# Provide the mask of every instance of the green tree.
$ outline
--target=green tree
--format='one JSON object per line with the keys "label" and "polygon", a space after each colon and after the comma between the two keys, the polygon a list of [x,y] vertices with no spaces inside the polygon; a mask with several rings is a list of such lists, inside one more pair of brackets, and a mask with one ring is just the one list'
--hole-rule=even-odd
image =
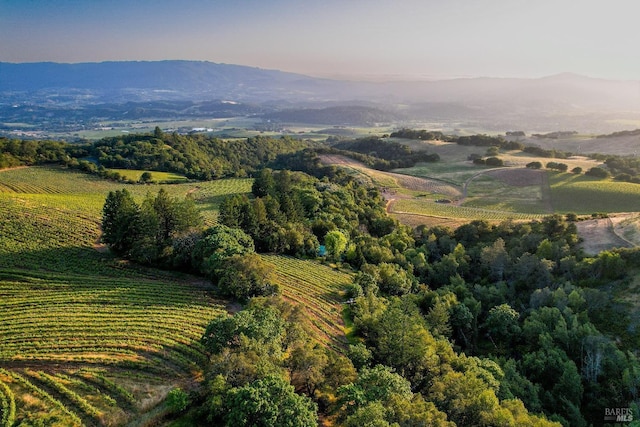
{"label": "green tree", "polygon": [[505,303],[491,308],[484,324],[484,326],[492,338],[504,345],[508,345],[513,337],[520,333],[520,328],[518,324],[519,313],[507,304]]}
{"label": "green tree", "polygon": [[152,181],[152,176],[151,172],[147,171],[146,171],[142,173],[139,179],[140,182],[143,183],[147,183]]}
{"label": "green tree", "polygon": [[346,250],[348,241],[347,236],[342,232],[338,230],[332,230],[327,233],[324,239],[327,252],[331,258],[338,261],[342,253]]}
{"label": "green tree", "polygon": [[263,168],[257,175],[252,185],[252,193],[257,197],[264,197],[268,195],[274,195],[275,187],[275,180],[273,176],[273,171],[268,168]]}
{"label": "green tree", "polygon": [[189,398],[187,393],[180,388],[174,388],[168,393],[166,401],[170,411],[173,413],[179,413],[185,410],[189,403]]}
{"label": "green tree", "polygon": [[243,231],[237,228],[231,228],[224,225],[218,224],[204,231],[203,235],[196,244],[192,253],[192,266],[202,273],[212,276],[218,273],[218,270],[222,268],[222,264],[224,260],[234,255],[241,255],[255,252],[253,239]]}
{"label": "green tree", "polygon": [[218,286],[223,294],[229,295],[242,301],[245,301],[254,296],[263,296],[272,295],[278,292],[278,287],[273,282],[273,272],[276,267],[265,261],[257,254],[248,254],[244,255],[234,255],[222,261],[222,264],[218,278]]}
{"label": "green tree", "polygon": [[508,264],[509,258],[508,254],[505,248],[505,241],[501,238],[497,238],[492,245],[482,248],[480,258],[483,265],[486,268],[490,271],[490,278],[497,281],[503,280],[505,271]]}
{"label": "green tree", "polygon": [[140,234],[140,209],[133,199],[132,195],[125,189],[109,192],[103,207],[102,228],[102,241],[108,244],[115,253],[122,255],[129,255]]}
{"label": "green tree", "polygon": [[360,372],[358,378],[355,382],[339,388],[338,392],[339,400],[344,407],[347,414],[351,414],[357,409],[366,405],[369,403],[377,401],[387,405],[395,394],[407,399],[412,398],[411,385],[405,378],[394,372],[391,368],[381,365],[377,365],[371,369],[364,367]]}
{"label": "green tree", "polygon": [[542,163],[538,161],[534,161],[526,164],[526,167],[532,169],[541,169],[543,165],[542,164]]}
{"label": "green tree", "polygon": [[287,364],[291,371],[291,383],[299,389],[303,389],[308,396],[313,397],[316,390],[325,380],[324,371],[328,363],[328,358],[325,349],[317,344],[307,342],[303,344],[296,346],[290,353]]}
{"label": "green tree", "polygon": [[233,316],[222,314],[212,320],[207,327],[201,341],[206,350],[213,354],[218,354],[226,348],[232,348],[238,345],[242,336],[246,337],[257,342],[263,347],[268,347],[274,350],[282,347],[282,341],[285,328],[285,323],[276,308],[264,306],[251,306],[247,309],[241,311]]}
{"label": "green tree", "polygon": [[257,380],[248,385],[230,390],[227,397],[229,410],[224,418],[226,426],[234,427],[238,426],[273,427],[317,427],[317,406],[307,397],[296,394],[293,387],[282,378],[277,376],[271,376],[266,378]]}

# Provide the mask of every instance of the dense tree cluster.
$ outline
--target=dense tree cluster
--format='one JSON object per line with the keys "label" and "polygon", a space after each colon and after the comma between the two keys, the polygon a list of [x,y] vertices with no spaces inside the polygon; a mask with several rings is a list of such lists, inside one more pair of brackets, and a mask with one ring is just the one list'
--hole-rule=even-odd
{"label": "dense tree cluster", "polygon": [[104,205],[102,225],[103,234],[102,239],[116,253],[144,264],[155,265],[169,264],[172,256],[174,241],[194,230],[201,226],[202,220],[192,199],[187,198],[183,200],[178,200],[169,196],[165,190],[161,189],[155,197],[149,193],[140,205],[136,203],[132,196],[127,189],[109,192]]}
{"label": "dense tree cluster", "polygon": [[[348,152],[347,155],[361,161],[371,167],[380,170],[390,170],[390,169],[411,167],[420,162],[435,162],[439,161],[439,156],[434,153],[430,154],[423,151],[413,151],[407,146],[399,143],[376,137],[370,137],[353,140],[343,141],[332,145],[332,148],[339,150]],[[353,153],[358,153],[362,155],[359,156]]]}
{"label": "dense tree cluster", "polygon": [[162,188],[156,196],[149,194],[139,206],[127,190],[123,189],[108,194],[103,210],[102,239],[117,254],[143,264],[188,271],[206,276],[217,286],[221,294],[243,301],[255,296],[276,294],[278,290],[272,279],[273,266],[256,256],[253,239],[240,229],[219,225],[203,230],[201,218],[192,200],[188,198],[182,201],[169,197]]}
{"label": "dense tree cluster", "polygon": [[[377,190],[367,189],[354,180],[345,178],[345,185],[319,180],[300,172],[291,172],[287,170],[275,171],[265,168],[256,175],[252,190],[254,198],[238,195],[225,199],[220,208],[220,222],[226,226],[239,228],[252,237],[258,251],[280,253],[298,256],[316,256],[320,243],[329,244],[328,248],[332,248],[332,232],[343,232],[342,236],[358,236],[360,227],[374,233],[384,232],[385,225],[390,219],[386,217],[381,198]],[[337,258],[342,250],[332,254]]]}
{"label": "dense tree cluster", "polygon": [[141,135],[124,135],[112,138],[106,138],[92,144],[91,153],[101,165],[110,168],[139,169],[175,172],[196,179],[211,179],[232,176],[245,176],[272,160],[279,154],[297,151],[307,146],[305,142],[287,137],[275,138],[257,136],[243,140],[223,140],[198,134],[185,136],[174,133],[166,134],[157,129],[153,134]]}
{"label": "dense tree cluster", "polygon": [[176,133],[164,133],[157,127],[154,133],[146,134],[130,134],[102,139],[90,144],[72,144],[55,141],[16,140],[0,137],[0,168],[51,163],[61,164],[99,175],[104,178],[123,181],[125,179],[116,172],[111,171],[107,168],[133,169],[172,172],[185,175],[190,178],[206,180],[234,176],[247,176],[281,154],[295,152],[307,147],[309,143],[288,137],[276,138],[258,136],[246,139],[223,140],[200,134],[188,135],[180,135]]}
{"label": "dense tree cluster", "polygon": [[546,167],[548,169],[556,170],[562,172],[566,172],[568,169],[568,165],[564,163],[554,162],[547,162]]}
{"label": "dense tree cluster", "polygon": [[565,158],[570,157],[572,153],[556,150],[555,149],[547,150],[537,146],[530,145],[526,146],[517,140],[507,139],[501,136],[492,136],[481,134],[466,136],[444,135],[439,132],[420,130],[405,129],[392,133],[391,136],[395,137],[408,139],[437,140],[452,142],[462,145],[469,146],[492,147],[497,147],[507,150],[518,150],[542,157],[551,158]]}
{"label": "dense tree cluster", "polygon": [[45,141],[25,140],[9,139],[5,137],[0,137],[0,169],[10,167],[29,165],[36,165],[50,163],[65,163],[71,160],[72,157],[80,155],[86,155],[86,151],[77,146],[72,146],[63,142],[55,141]]}
{"label": "dense tree cluster", "polygon": [[610,175],[609,171],[603,168],[599,167],[593,167],[591,168],[585,172],[585,176],[586,175],[596,178],[605,179],[603,178],[608,178]]}
{"label": "dense tree cluster", "polygon": [[436,131],[419,130],[403,128],[390,134],[390,137],[408,139],[413,139],[429,141],[433,141],[437,140],[444,141],[452,141],[454,137],[447,135],[443,134],[442,132]]}
{"label": "dense tree cluster", "polygon": [[[452,231],[442,228],[419,228],[415,234],[391,221],[376,234],[362,232],[362,227],[324,232],[324,241],[331,249],[330,257],[347,262],[361,271],[349,292],[356,302],[353,307],[354,323],[366,347],[354,352],[353,364],[360,368],[360,375],[379,365],[394,369],[390,372],[409,382],[410,395],[404,394],[408,402],[427,400],[435,403],[429,419],[455,422],[459,425],[492,425],[501,417],[517,420],[506,424],[534,423],[526,409],[569,425],[582,425],[599,418],[602,407],[628,406],[635,396],[624,377],[638,370],[636,359],[600,330],[611,330],[612,301],[607,294],[597,289],[599,285],[623,279],[629,266],[638,261],[632,253],[604,252],[594,258],[584,257],[578,249],[575,225],[558,216],[527,224],[504,223],[497,225],[476,221]],[[398,422],[388,400],[365,401],[356,404],[346,388],[339,397],[342,406],[333,409],[345,425],[354,425],[368,414],[376,413],[389,423]],[[253,189],[257,194],[268,194],[270,174],[266,173]],[[622,316],[618,333],[633,341]],[[276,182],[280,172],[270,172]],[[474,397],[486,400],[473,403]],[[617,390],[613,395],[604,390]]]}
{"label": "dense tree cluster", "polygon": [[632,157],[609,156],[603,161],[609,172],[616,180],[635,183],[640,183],[640,159],[634,156]]}
{"label": "dense tree cluster", "polygon": [[314,342],[299,309],[278,299],[254,298],[244,310],[232,316],[222,315],[212,320],[201,340],[211,356],[211,367],[208,374],[206,401],[201,410],[202,417],[215,425],[240,426],[274,426],[309,427],[317,425],[317,401],[327,402],[334,399],[335,390],[355,379],[356,371],[349,359]]}

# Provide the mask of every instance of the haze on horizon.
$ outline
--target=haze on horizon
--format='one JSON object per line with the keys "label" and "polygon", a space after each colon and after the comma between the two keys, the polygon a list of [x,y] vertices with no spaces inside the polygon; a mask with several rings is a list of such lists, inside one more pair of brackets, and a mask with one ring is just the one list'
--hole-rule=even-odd
{"label": "haze on horizon", "polygon": [[447,0],[327,0],[320,2],[288,0],[80,0],[58,0],[54,2],[35,0],[0,0],[0,62],[85,62],[182,59],[245,65],[325,77],[381,79],[409,79],[489,76],[494,77],[539,77],[565,72],[570,72],[598,78],[640,80],[640,59],[635,42],[640,39],[640,27],[636,23],[640,5],[632,0],[587,0],[579,2],[571,0]]}

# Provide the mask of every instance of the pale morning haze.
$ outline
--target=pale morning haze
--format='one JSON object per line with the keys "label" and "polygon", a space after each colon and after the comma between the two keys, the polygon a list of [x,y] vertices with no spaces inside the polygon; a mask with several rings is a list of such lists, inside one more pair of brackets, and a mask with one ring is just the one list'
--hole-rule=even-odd
{"label": "pale morning haze", "polygon": [[452,0],[400,1],[378,0],[274,1],[236,0],[68,0],[48,1],[26,0],[0,0],[0,62],[83,62],[180,59],[230,63],[323,76],[355,78],[441,78],[467,76],[538,77],[564,72],[571,72],[599,78],[640,79],[640,56],[637,48],[640,32],[637,22],[640,4],[631,0],[598,1],[550,0]]}

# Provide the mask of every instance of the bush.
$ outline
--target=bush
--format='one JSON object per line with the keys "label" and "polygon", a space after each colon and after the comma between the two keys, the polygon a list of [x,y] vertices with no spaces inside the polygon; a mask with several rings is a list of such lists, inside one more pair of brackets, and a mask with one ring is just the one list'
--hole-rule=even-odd
{"label": "bush", "polygon": [[179,388],[174,388],[168,393],[166,401],[169,409],[172,413],[179,413],[184,411],[187,407],[189,403],[189,399],[186,392]]}
{"label": "bush", "polygon": [[490,157],[486,159],[485,164],[488,166],[493,166],[495,167],[504,166],[504,163],[502,159],[495,157]]}
{"label": "bush", "polygon": [[542,163],[538,161],[533,161],[535,162],[531,162],[527,164],[526,163],[526,167],[532,169],[541,169],[542,167]]}
{"label": "bush", "polygon": [[584,174],[590,176],[597,178],[607,178],[609,177],[609,173],[607,170],[597,167],[592,167]]}

